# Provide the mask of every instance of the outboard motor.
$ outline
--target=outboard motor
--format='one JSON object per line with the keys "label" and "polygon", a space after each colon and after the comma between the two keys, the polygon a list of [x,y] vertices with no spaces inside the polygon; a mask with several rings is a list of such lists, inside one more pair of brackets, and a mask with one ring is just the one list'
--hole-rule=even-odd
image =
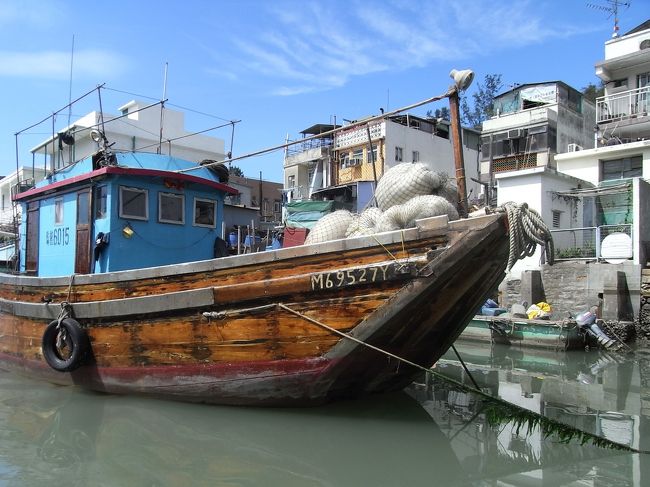
{"label": "outboard motor", "polygon": [[576,316],[575,320],[579,327],[594,337],[599,344],[605,348],[610,348],[616,344],[616,342],[608,337],[600,328],[596,323],[597,316],[591,311],[587,311]]}

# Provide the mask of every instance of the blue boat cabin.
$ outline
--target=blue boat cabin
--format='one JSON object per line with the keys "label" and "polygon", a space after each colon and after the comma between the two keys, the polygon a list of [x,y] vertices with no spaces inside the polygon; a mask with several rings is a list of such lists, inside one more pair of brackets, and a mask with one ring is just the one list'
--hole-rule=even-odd
{"label": "blue boat cabin", "polygon": [[220,181],[221,172],[166,155],[141,153],[124,153],[110,154],[110,160],[99,154],[55,172],[35,187],[15,196],[22,209],[20,231],[20,271],[30,275],[53,276],[110,272],[209,259],[214,257],[222,232],[224,195],[238,192]]}

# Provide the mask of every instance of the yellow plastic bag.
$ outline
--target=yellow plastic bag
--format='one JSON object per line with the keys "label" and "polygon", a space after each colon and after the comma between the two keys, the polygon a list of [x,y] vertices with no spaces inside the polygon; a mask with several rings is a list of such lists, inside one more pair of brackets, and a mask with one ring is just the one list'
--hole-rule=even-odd
{"label": "yellow plastic bag", "polygon": [[551,307],[548,303],[544,302],[539,302],[541,303],[534,304],[529,307],[527,311],[527,315],[529,319],[538,319],[543,318],[549,316],[551,311]]}

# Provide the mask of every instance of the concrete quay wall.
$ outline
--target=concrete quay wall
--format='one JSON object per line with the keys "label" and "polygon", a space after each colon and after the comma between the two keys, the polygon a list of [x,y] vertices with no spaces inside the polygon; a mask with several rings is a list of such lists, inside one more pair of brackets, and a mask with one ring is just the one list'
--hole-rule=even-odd
{"label": "concrete quay wall", "polygon": [[[513,304],[525,301],[529,304],[545,301],[551,305],[553,319],[562,319],[588,310],[593,306],[598,306],[601,316],[604,320],[621,321],[633,321],[638,317],[642,308],[641,295],[641,268],[630,261],[619,264],[600,263],[580,261],[559,261],[552,266],[544,264],[539,271],[523,271],[521,279],[504,280],[499,289],[499,298],[501,306],[509,308]],[[650,315],[650,273],[647,284],[648,300],[648,315]]]}

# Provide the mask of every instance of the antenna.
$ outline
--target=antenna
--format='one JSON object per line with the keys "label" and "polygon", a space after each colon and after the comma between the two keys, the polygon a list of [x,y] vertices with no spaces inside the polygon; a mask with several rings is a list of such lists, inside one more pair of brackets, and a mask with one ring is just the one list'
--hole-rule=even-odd
{"label": "antenna", "polygon": [[68,122],[68,127],[71,121],[72,99],[72,84],[73,72],[74,50],[74,44],[75,38],[73,33],[72,38],[71,54],[70,63],[70,69],[69,92],[69,99]]}
{"label": "antenna", "polygon": [[612,38],[617,38],[619,29],[618,22],[618,15],[619,7],[624,7],[629,8],[631,1],[611,0],[605,0],[608,5],[601,5],[597,4],[587,3],[587,6],[599,10],[604,11],[609,13],[608,19],[614,16],[614,26],[613,31]]}
{"label": "antenna", "polygon": [[[160,154],[162,153],[163,127],[164,125],[164,104],[166,100],[167,84],[168,66],[168,62],[165,62],[164,76],[163,85],[163,93],[161,101],[160,118],[159,147],[158,145],[157,153]],[[171,153],[171,147],[170,150]]]}

